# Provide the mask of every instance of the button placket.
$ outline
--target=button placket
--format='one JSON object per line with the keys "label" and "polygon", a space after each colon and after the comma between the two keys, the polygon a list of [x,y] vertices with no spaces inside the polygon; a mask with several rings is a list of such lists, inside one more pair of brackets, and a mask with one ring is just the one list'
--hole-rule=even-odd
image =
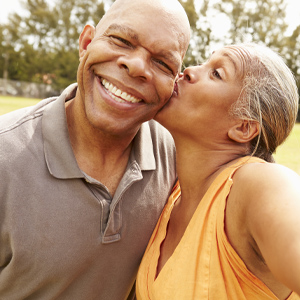
{"label": "button placket", "polygon": [[117,241],[121,239],[120,233],[122,226],[122,211],[121,207],[122,199],[124,194],[130,187],[133,183],[142,179],[143,178],[142,173],[136,161],[133,161],[130,167],[128,167],[118,187],[114,197],[112,201],[110,213],[106,228],[102,240],[103,243],[109,243]]}

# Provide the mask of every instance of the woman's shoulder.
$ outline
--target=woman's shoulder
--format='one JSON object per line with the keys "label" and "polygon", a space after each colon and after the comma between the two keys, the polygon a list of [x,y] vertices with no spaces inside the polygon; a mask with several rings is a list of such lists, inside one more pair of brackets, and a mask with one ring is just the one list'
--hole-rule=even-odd
{"label": "woman's shoulder", "polygon": [[[253,188],[254,192],[259,190],[258,188],[262,189],[269,186],[275,186],[281,189],[284,189],[284,184],[293,185],[300,182],[300,177],[297,173],[290,169],[282,165],[275,163],[271,163],[265,162],[263,163],[257,162],[246,164],[239,168],[234,176],[234,183],[245,189],[249,191]],[[300,188],[298,184],[294,187]]]}
{"label": "woman's shoulder", "polygon": [[297,173],[286,167],[275,163],[267,163],[255,162],[246,164],[239,168],[233,176],[233,184],[227,202],[227,208],[229,213],[234,215],[244,224],[244,220],[260,220],[268,215],[272,218],[276,215],[275,210],[278,212],[288,206],[294,206],[299,207],[300,199],[300,177]]}
{"label": "woman's shoulder", "polygon": [[246,164],[238,169],[233,178],[233,186],[229,199],[235,207],[238,202],[240,212],[243,218],[252,220],[252,216],[257,220],[259,215],[262,217],[268,214],[275,216],[275,210],[279,211],[288,205],[289,206],[299,206],[300,200],[300,176],[292,170],[282,165],[275,163],[259,163],[258,162]]}

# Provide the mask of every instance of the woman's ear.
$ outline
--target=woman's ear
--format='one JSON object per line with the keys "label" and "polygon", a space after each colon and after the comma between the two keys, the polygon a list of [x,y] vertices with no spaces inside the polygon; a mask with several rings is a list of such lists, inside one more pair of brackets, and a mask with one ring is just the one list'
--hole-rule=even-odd
{"label": "woman's ear", "polygon": [[259,134],[260,126],[258,122],[257,121],[249,120],[241,120],[241,122],[240,122],[229,129],[228,134],[229,138],[239,143],[246,143],[250,141],[254,138]]}
{"label": "woman's ear", "polygon": [[79,40],[79,59],[81,59],[84,55],[86,52],[87,47],[90,43],[94,37],[95,33],[95,29],[94,27],[90,25],[86,25],[80,35]]}

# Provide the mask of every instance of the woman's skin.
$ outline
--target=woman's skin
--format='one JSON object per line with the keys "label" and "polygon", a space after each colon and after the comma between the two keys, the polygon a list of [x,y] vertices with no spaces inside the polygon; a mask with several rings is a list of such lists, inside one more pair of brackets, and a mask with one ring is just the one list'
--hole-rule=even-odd
{"label": "woman's skin", "polygon": [[[242,93],[244,64],[248,54],[238,47],[225,47],[213,53],[210,59],[204,64],[186,69],[179,79],[172,98],[156,116],[156,120],[168,129],[173,136],[177,151],[177,168],[181,191],[181,196],[174,206],[169,223],[166,237],[161,247],[161,253],[158,265],[157,275],[171,256],[182,237],[195,210],[211,183],[221,171],[234,163],[238,158],[250,154],[250,141],[259,134],[260,126],[258,122],[234,117],[230,109]],[[264,282],[280,300],[286,299],[293,290],[300,295],[300,195],[299,191],[300,183],[299,176],[291,170],[277,164],[269,163],[262,164],[253,163],[241,167],[234,175],[234,183],[228,198],[225,217],[225,230],[230,243],[252,273]]]}

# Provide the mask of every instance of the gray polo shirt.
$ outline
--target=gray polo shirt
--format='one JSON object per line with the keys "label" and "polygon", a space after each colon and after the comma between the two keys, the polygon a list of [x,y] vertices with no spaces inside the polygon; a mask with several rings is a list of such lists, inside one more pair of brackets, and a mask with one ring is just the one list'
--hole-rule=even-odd
{"label": "gray polo shirt", "polygon": [[23,109],[0,117],[0,299],[18,300],[23,299],[59,299],[86,300],[99,299],[122,300],[127,298],[133,284],[142,255],[162,209],[176,179],[175,164],[175,153],[173,141],[169,133],[154,121],[144,123],[134,140],[134,144],[126,171],[113,197],[101,183],[87,176],[79,169],[70,144],[66,122],[64,102],[75,96],[76,85],[72,85],[65,90],[60,97],[43,100],[34,107]]}

